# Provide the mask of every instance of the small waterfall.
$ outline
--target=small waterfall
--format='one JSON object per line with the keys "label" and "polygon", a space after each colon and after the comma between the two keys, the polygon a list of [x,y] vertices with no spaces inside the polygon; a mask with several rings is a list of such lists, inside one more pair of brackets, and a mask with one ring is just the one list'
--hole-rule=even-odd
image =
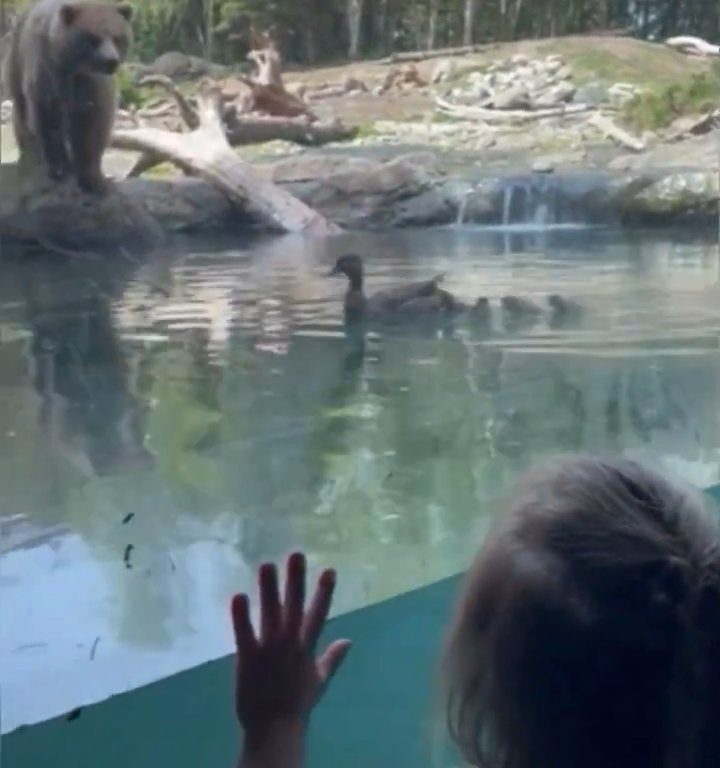
{"label": "small waterfall", "polygon": [[558,186],[550,176],[544,174],[522,179],[509,179],[505,182],[503,192],[502,227],[518,226],[549,227],[559,223],[558,218]]}
{"label": "small waterfall", "polygon": [[460,226],[464,223],[469,202],[475,190],[474,186],[467,189],[462,198],[459,205],[456,221],[456,226]]}
{"label": "small waterfall", "polygon": [[558,228],[570,228],[611,223],[616,221],[616,214],[609,208],[602,209],[603,202],[607,200],[611,177],[600,174],[581,173],[571,174],[530,173],[522,175],[517,174],[505,177],[489,176],[477,179],[470,185],[464,186],[458,192],[459,202],[454,226],[471,224],[511,230],[526,230],[531,231]]}

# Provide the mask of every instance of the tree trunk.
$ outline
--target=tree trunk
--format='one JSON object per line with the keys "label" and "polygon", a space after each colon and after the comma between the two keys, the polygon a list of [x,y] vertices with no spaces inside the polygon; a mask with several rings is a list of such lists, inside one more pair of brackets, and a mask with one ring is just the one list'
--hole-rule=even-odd
{"label": "tree trunk", "polygon": [[377,47],[383,54],[387,54],[389,50],[388,17],[388,8],[389,0],[378,0],[378,6],[375,18],[375,37],[377,41]]}
{"label": "tree trunk", "polygon": [[463,30],[463,44],[466,46],[472,45],[474,32],[475,8],[475,4],[476,0],[465,0],[464,7],[464,16],[463,21],[464,25]]}
{"label": "tree trunk", "polygon": [[427,46],[428,50],[432,50],[436,47],[437,37],[437,29],[439,10],[439,0],[430,0],[428,23],[428,29]]}
{"label": "tree trunk", "polygon": [[363,4],[363,0],[348,0],[347,10],[347,14],[349,38],[349,47],[348,54],[351,59],[358,59],[360,52]]}
{"label": "tree trunk", "polygon": [[340,229],[317,212],[277,186],[256,176],[237,156],[228,143],[222,121],[222,96],[218,88],[205,83],[198,95],[198,128],[189,133],[179,134],[152,128],[114,131],[113,146],[132,151],[138,151],[168,160],[190,175],[197,176],[212,184],[226,195],[228,199],[242,210],[251,210],[262,220],[273,228],[280,231],[321,235],[335,234]]}
{"label": "tree trunk", "polygon": [[214,0],[205,0],[206,19],[205,26],[205,50],[204,55],[206,60],[210,62],[213,60],[214,28]]}

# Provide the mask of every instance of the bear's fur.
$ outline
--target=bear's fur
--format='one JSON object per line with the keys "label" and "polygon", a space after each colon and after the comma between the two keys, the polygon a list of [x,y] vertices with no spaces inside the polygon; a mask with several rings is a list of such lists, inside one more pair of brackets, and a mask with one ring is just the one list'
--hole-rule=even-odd
{"label": "bear's fur", "polygon": [[102,157],[109,141],[117,107],[117,90],[113,76],[124,59],[131,41],[132,6],[67,0],[39,0],[18,19],[14,28],[7,64],[8,85],[14,104],[14,122],[17,141],[22,155],[29,153],[45,164],[51,179],[61,180],[73,175],[83,191],[98,193],[105,191],[107,183],[101,169]]}

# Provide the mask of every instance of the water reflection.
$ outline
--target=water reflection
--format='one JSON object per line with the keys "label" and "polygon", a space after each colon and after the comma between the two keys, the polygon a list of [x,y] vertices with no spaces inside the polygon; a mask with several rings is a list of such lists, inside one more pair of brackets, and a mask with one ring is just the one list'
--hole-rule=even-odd
{"label": "water reflection", "polygon": [[[476,548],[494,500],[515,474],[540,455],[561,450],[625,450],[660,461],[702,485],[718,480],[720,394],[718,370],[717,247],[697,238],[669,241],[603,232],[488,233],[464,228],[418,233],[351,235],[320,250],[300,240],[265,241],[246,249],[227,242],[179,247],[175,257],[144,264],[120,262],[74,264],[40,260],[1,265],[0,366],[1,606],[13,620],[0,622],[0,653],[14,661],[4,670],[4,729],[77,706],[229,651],[225,604],[232,590],[248,586],[256,563],[302,544],[316,564],[330,561],[343,570],[340,609],[358,606],[458,571]],[[588,307],[583,325],[557,328],[544,317],[523,328],[476,327],[460,319],[451,327],[404,325],[388,329],[342,325],[341,284],[322,277],[342,248],[366,253],[369,290],[447,270],[447,287],[467,302],[478,296],[569,294]],[[38,684],[48,692],[41,703],[32,699]]]}

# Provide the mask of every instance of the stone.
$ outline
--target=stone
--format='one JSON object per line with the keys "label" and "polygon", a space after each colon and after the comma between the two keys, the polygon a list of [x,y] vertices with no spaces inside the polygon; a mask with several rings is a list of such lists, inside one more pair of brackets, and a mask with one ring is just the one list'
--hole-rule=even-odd
{"label": "stone", "polygon": [[553,162],[546,158],[538,158],[533,162],[532,167],[532,172],[540,174],[549,174],[554,173],[555,168]]}
{"label": "stone", "polygon": [[509,63],[511,67],[518,67],[528,65],[530,61],[528,56],[521,54],[515,54],[510,58]]}
{"label": "stone", "polygon": [[12,101],[8,100],[4,100],[0,105],[0,124],[5,124],[10,122],[12,118],[13,112],[13,105]]}
{"label": "stone", "polygon": [[599,81],[593,81],[579,87],[576,92],[573,99],[575,103],[591,105],[592,106],[600,106],[609,102],[610,99],[608,86]]}
{"label": "stone", "polygon": [[512,110],[518,110],[529,109],[531,105],[530,95],[527,87],[522,84],[517,84],[495,94],[494,105],[495,109]]}
{"label": "stone", "polygon": [[545,108],[558,106],[572,101],[577,89],[573,84],[566,81],[563,81],[542,93],[536,98],[534,103],[535,107]]}
{"label": "stone", "polygon": [[552,74],[558,72],[564,65],[562,59],[558,57],[553,56],[548,58],[543,62],[543,67],[545,71]]}
{"label": "stone", "polygon": [[444,59],[437,63],[433,71],[431,78],[431,83],[438,84],[445,82],[452,78],[457,73],[457,65],[455,61],[451,59]]}
{"label": "stone", "polygon": [[640,94],[640,89],[633,84],[625,83],[614,83],[608,90],[609,101],[615,108],[621,108],[634,99]]}

